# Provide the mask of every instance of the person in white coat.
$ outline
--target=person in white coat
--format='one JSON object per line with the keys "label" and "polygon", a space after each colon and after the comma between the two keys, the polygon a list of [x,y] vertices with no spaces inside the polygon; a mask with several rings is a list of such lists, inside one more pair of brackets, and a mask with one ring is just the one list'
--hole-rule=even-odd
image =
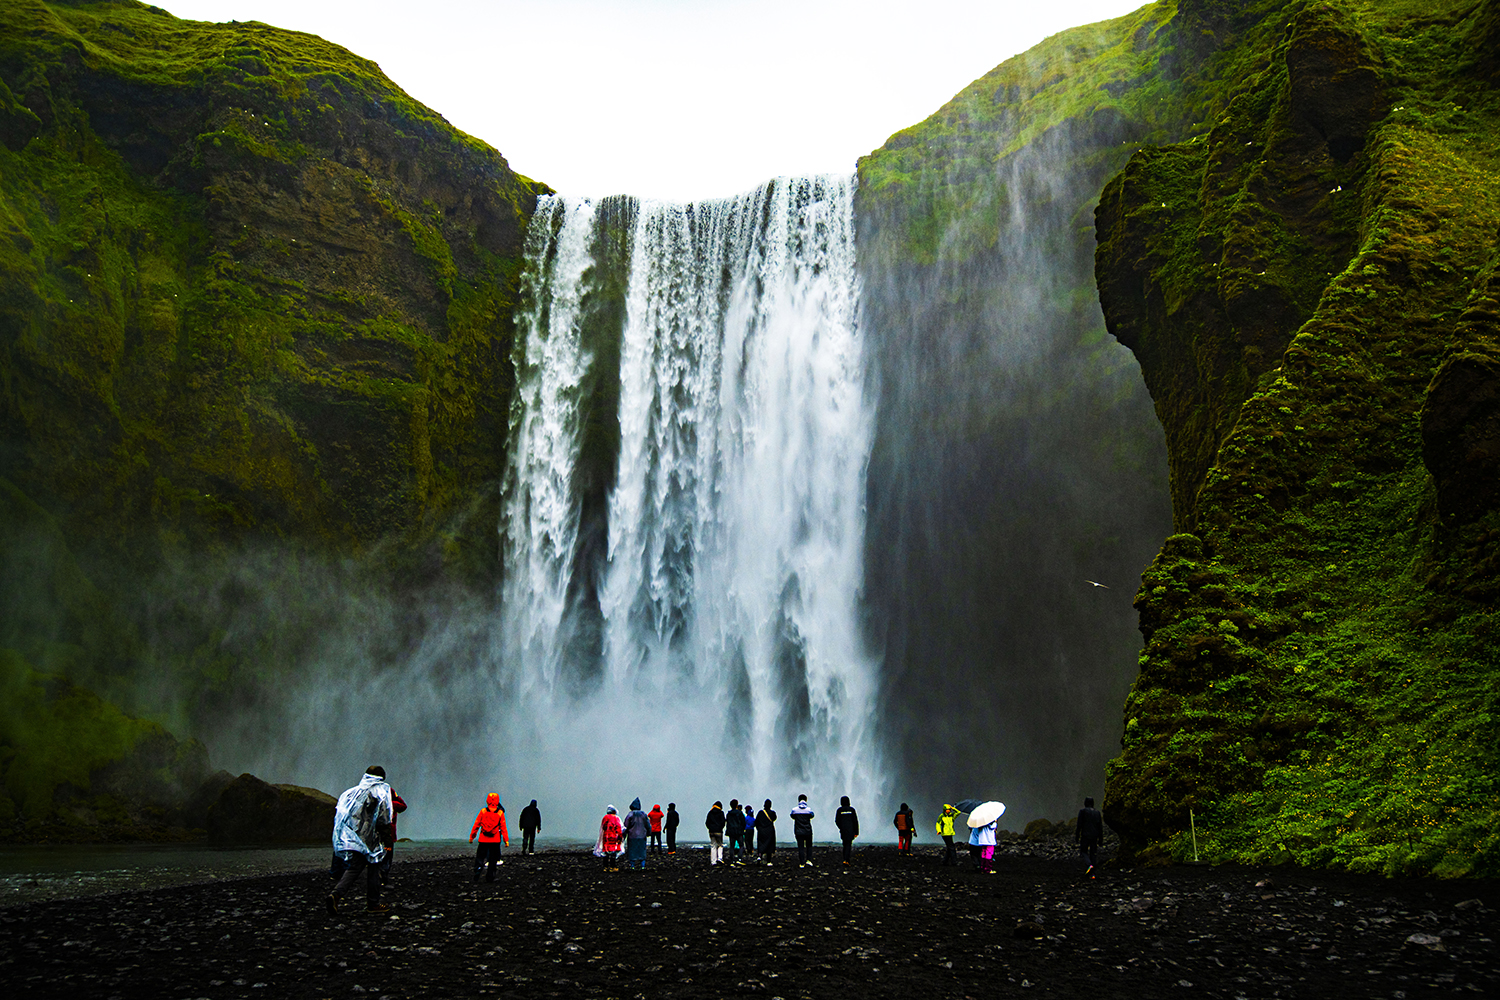
{"label": "person in white coat", "polygon": [[379,866],[385,852],[384,840],[388,837],[395,817],[391,788],[386,781],[383,767],[371,765],[357,785],[344,791],[338,799],[333,824],[333,850],[346,865],[343,875],[326,900],[328,915],[336,915],[338,899],[350,890],[362,870],[366,877],[367,911],[376,913],[388,911],[389,907],[379,903],[380,881]]}

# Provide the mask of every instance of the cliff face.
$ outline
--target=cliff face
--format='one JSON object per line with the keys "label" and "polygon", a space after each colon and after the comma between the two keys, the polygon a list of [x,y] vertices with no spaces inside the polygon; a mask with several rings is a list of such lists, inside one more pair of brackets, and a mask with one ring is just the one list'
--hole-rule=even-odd
{"label": "cliff face", "polygon": [[[11,0],[0,11],[0,500],[7,517],[0,560],[33,572],[4,574],[0,647],[12,648],[18,679],[32,668],[81,680],[114,699],[155,686],[232,684],[238,661],[216,650],[210,608],[237,595],[200,591],[146,625],[145,585],[166,569],[214,553],[229,561],[252,549],[360,559],[363,565],[492,582],[499,574],[495,526],[511,385],[511,315],[526,224],[542,186],[513,173],[500,155],[410,99],[371,63],[318,38],[256,24],[191,23],[130,0],[51,3]],[[274,643],[243,662],[251,673],[277,670]],[[277,590],[314,589],[293,564]],[[305,610],[296,628],[315,629],[317,616]]]}
{"label": "cliff face", "polygon": [[499,155],[409,99],[372,64],[319,39],[257,24],[197,25],[135,3],[53,4],[25,0],[7,5],[0,27],[0,99],[6,107],[0,348],[7,377],[1,413],[7,476],[36,501],[98,538],[115,531],[148,549],[166,533],[206,545],[261,531],[353,551],[392,534],[413,537],[445,521],[476,483],[498,478],[508,396],[510,313],[524,226],[540,187],[512,173]]}
{"label": "cliff face", "polygon": [[1213,859],[1280,860],[1393,872],[1494,873],[1500,858],[1496,829],[1497,532],[1496,271],[1500,240],[1500,95],[1495,72],[1496,2],[1430,5],[1293,3],[1266,12],[1277,31],[1228,43],[1252,50],[1260,68],[1237,84],[1222,112],[1188,141],[1142,149],[1106,187],[1097,210],[1099,292],[1110,330],[1137,355],[1168,438],[1176,532],[1146,573],[1136,601],[1146,645],[1126,708],[1124,751],[1110,766],[1105,815],[1140,858],[1185,855],[1191,810],[1201,850]]}

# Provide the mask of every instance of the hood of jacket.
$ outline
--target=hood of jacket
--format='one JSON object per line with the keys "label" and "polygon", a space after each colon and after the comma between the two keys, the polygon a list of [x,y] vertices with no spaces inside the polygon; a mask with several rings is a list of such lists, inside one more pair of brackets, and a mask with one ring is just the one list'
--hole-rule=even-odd
{"label": "hood of jacket", "polygon": [[639,797],[637,797],[630,803],[630,810],[641,810],[641,801]]}

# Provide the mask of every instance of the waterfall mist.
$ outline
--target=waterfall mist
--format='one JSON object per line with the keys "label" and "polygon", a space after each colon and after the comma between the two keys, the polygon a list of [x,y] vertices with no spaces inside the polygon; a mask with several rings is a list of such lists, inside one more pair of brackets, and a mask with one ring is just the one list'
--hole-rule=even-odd
{"label": "waterfall mist", "polygon": [[1093,284],[1092,208],[1096,192],[1126,155],[1116,133],[1079,130],[1071,119],[993,163],[979,157],[963,136],[926,154],[935,165],[909,202],[965,202],[965,212],[941,230],[930,260],[917,260],[899,244],[907,221],[873,197],[860,204],[860,252],[874,377],[879,381],[877,425],[869,475],[868,597],[884,662],[882,698],[892,770],[910,802],[924,812],[966,796],[1002,798],[1015,829],[1034,817],[1064,818],[1076,812],[1084,795],[1102,796],[1105,762],[1119,750],[1122,701],[1135,674],[1140,641],[1132,600],[1142,570],[1171,529],[1164,442],[1134,357],[1105,332]]}

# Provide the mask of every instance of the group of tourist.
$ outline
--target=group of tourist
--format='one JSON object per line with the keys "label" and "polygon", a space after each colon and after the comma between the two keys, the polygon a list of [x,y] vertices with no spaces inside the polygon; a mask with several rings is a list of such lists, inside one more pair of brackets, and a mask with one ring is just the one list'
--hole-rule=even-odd
{"label": "group of tourist", "polygon": [[[339,878],[325,904],[330,915],[336,914],[339,900],[365,872],[368,911],[384,912],[389,908],[379,902],[380,886],[389,869],[396,840],[396,820],[407,804],[391,789],[382,767],[372,764],[358,784],[344,792],[337,801],[333,831],[334,864],[330,874]],[[644,869],[650,849],[659,854],[675,854],[680,815],[674,802],[645,811],[638,796],[622,818],[611,804],[601,820],[593,852],[609,870],[617,870],[622,857],[631,868]],[[721,801],[715,801],[705,817],[710,866],[771,863],[776,850],[777,813],[767,798],[759,811],[732,798],[726,811]],[[505,812],[498,792],[490,792],[472,827],[468,841],[478,843],[473,880],[493,881],[496,867],[503,865],[502,847],[510,844]],[[1091,876],[1103,838],[1103,821],[1091,797],[1080,810],[1075,835],[1080,850],[1087,856]],[[804,793],[790,811],[799,867],[813,866],[813,811]],[[992,874],[999,818],[971,828],[968,844],[976,869]],[[843,865],[849,864],[860,827],[857,812],[845,794],[833,818],[841,840]],[[945,843],[943,865],[956,865],[955,821],[961,810],[952,804],[944,804],[935,829]],[[899,854],[910,855],[916,832],[915,814],[904,801],[893,818]],[[542,815],[534,798],[521,812],[522,854],[534,853]]]}

